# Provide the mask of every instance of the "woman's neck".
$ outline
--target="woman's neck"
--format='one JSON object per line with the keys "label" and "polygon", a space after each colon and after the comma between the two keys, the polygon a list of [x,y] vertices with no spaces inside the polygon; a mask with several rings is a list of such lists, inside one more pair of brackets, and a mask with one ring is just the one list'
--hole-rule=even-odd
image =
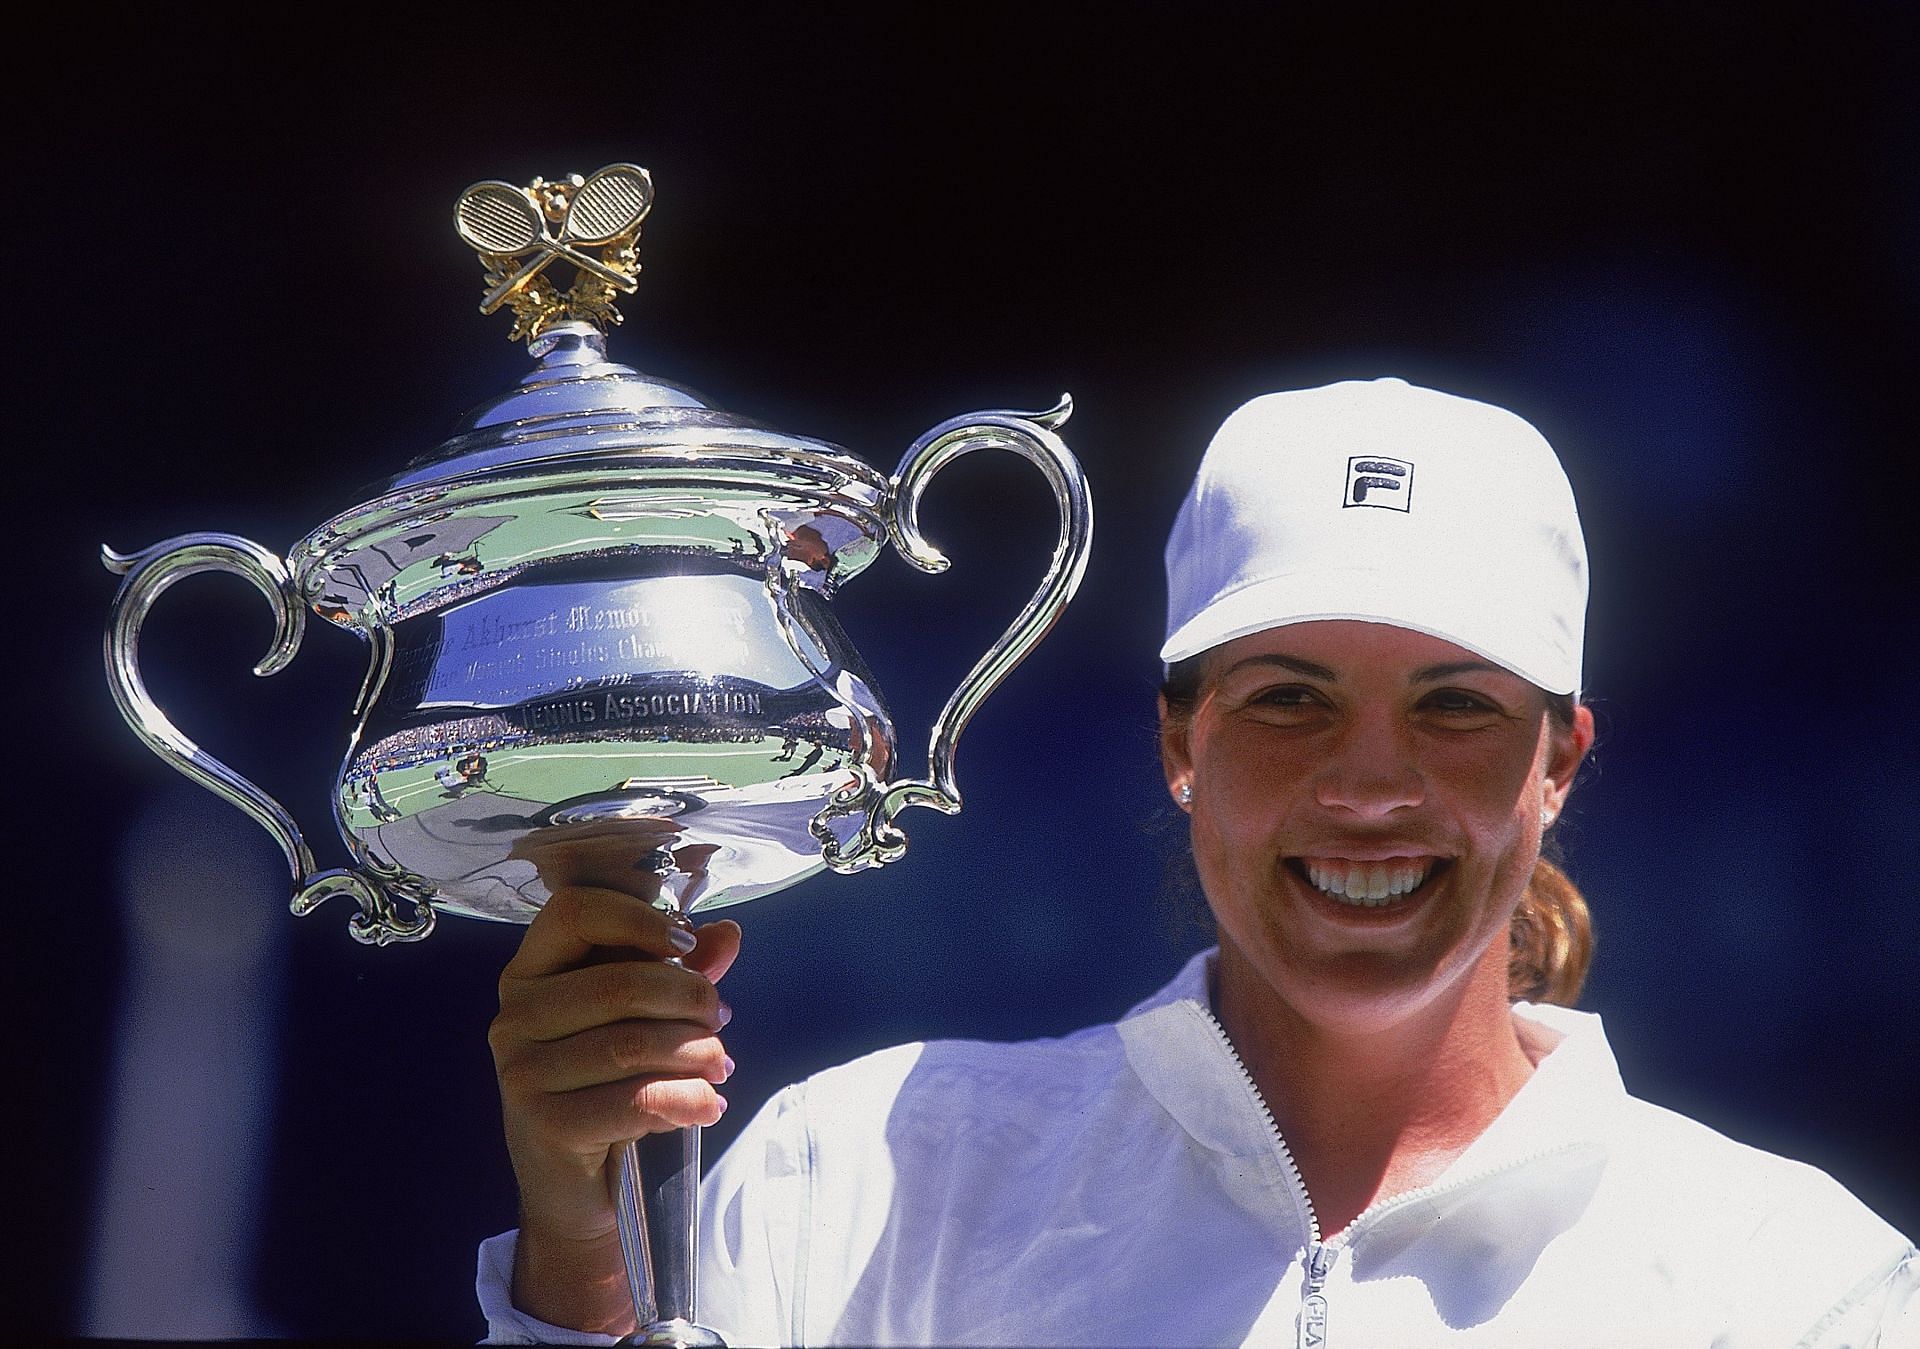
{"label": "woman's neck", "polygon": [[1386,1025],[1340,1025],[1310,1019],[1286,1002],[1228,940],[1223,939],[1212,998],[1219,1018],[1272,1112],[1306,1185],[1324,1236],[1333,1236],[1372,1203],[1430,1183],[1481,1134],[1525,1083],[1533,1068],[1514,1029],[1506,993],[1506,951],[1491,948],[1460,986]]}

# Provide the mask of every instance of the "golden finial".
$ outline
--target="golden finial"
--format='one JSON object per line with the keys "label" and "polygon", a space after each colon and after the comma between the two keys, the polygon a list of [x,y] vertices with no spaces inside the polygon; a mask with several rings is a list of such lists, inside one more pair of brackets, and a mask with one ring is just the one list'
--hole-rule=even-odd
{"label": "golden finial", "polygon": [[[558,322],[580,319],[604,330],[623,321],[615,306],[616,292],[633,293],[639,267],[635,247],[642,223],[653,202],[653,185],[645,168],[618,162],[583,178],[575,173],[554,181],[537,178],[525,189],[495,179],[475,184],[462,193],[456,205],[455,227],[461,238],[481,255],[488,290],[479,308],[488,314],[505,304],[515,316],[511,340],[533,339]],[[564,261],[577,269],[572,287],[563,294],[545,270],[555,261]]]}

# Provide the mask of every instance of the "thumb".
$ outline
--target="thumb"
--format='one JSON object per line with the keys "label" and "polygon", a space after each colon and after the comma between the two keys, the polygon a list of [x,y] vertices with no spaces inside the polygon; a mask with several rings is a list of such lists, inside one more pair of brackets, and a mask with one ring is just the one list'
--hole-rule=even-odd
{"label": "thumb", "polygon": [[742,936],[740,926],[732,920],[720,919],[700,927],[696,933],[698,943],[693,951],[682,957],[683,965],[701,974],[711,982],[717,983],[726,973],[738,955]]}

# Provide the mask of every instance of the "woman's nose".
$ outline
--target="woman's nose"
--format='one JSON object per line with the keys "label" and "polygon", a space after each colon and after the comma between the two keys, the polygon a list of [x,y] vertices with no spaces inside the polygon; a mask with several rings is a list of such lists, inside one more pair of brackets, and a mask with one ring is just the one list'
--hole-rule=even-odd
{"label": "woman's nose", "polygon": [[1364,819],[1380,819],[1398,810],[1422,805],[1425,797],[1424,778],[1403,728],[1385,716],[1357,718],[1335,745],[1316,782],[1316,798],[1320,805]]}

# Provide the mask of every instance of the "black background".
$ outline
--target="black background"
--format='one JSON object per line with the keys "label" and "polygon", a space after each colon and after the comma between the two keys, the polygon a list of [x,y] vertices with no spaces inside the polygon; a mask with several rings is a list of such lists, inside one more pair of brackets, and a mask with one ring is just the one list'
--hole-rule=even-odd
{"label": "black background", "polygon": [[[1565,830],[1571,870],[1594,904],[1601,946],[1583,1005],[1604,1013],[1630,1086],[1745,1140],[1823,1165],[1909,1234],[1920,1229],[1916,695],[1910,636],[1920,235],[1913,24],[1899,5],[1798,7],[942,7],[882,21],[852,7],[473,11],[434,27],[305,12],[299,24],[59,15],[20,39],[9,307],[18,344],[6,435],[16,552],[9,667],[17,1092],[10,1328],[80,1332],[132,930],[121,915],[126,828],[144,809],[176,810],[181,849],[221,876],[223,849],[269,846],[198,804],[121,727],[99,676],[98,639],[113,588],[94,551],[220,528],[283,550],[519,376],[526,357],[475,311],[481,273],[449,223],[461,187],[640,161],[659,186],[616,355],[780,427],[837,441],[884,469],[924,427],[963,410],[1079,403],[1067,433],[1094,484],[1098,527],[1085,588],[1047,644],[985,707],[959,752],[964,815],[909,814],[910,856],[861,879],[823,878],[744,910],[747,953],[727,984],[738,1073],[716,1149],[779,1084],[859,1051],[910,1037],[1057,1033],[1123,1011],[1205,940],[1162,892],[1173,836],[1152,745],[1162,538],[1205,441],[1228,411],[1257,392],[1387,373],[1504,404],[1535,422],[1563,454],[1587,523],[1594,577],[1586,669],[1602,740]],[[301,922],[277,913],[268,1165],[249,1280],[261,1324],[299,1335],[469,1337],[473,1244],[513,1220],[484,1031],[516,930],[452,921],[423,945],[371,951],[329,909]],[[155,610],[148,679],[181,726],[282,797],[335,865],[325,797],[363,658],[354,641],[316,622],[291,671],[252,681],[270,626],[257,596],[224,578],[183,586]],[[1030,590],[1051,540],[1050,506],[1032,470],[976,455],[929,494],[928,531],[956,560],[938,579],[885,559],[836,602],[914,747],[953,683]]]}

